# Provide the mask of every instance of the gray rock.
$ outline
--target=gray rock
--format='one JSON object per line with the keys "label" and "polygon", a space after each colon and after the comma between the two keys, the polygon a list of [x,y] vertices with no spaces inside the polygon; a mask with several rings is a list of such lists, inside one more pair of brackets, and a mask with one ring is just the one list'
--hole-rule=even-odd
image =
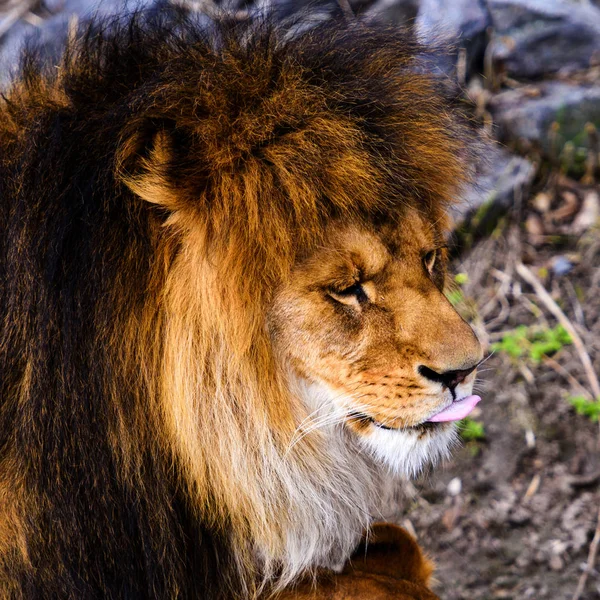
{"label": "gray rock", "polygon": [[440,32],[450,34],[455,37],[465,39],[471,39],[482,33],[489,24],[488,12],[478,0],[457,0],[450,2],[443,0],[421,0],[417,21],[418,29],[426,35],[434,34],[434,38]]}
{"label": "gray rock", "polygon": [[[300,19],[300,21],[315,24],[320,21],[330,18],[334,15],[342,15],[342,10],[339,4],[336,0],[260,0],[250,3],[243,0],[230,0],[226,3],[222,2],[218,5],[223,8],[243,11],[248,10],[250,14],[260,15],[263,14],[273,14],[280,20],[284,20],[289,18],[296,19]],[[190,0],[178,0],[184,5]],[[357,7],[351,2],[354,11]]]}
{"label": "gray rock", "polygon": [[500,216],[507,212],[513,205],[516,198],[523,198],[536,173],[536,168],[531,161],[519,156],[514,155],[502,148],[496,147],[489,158],[485,171],[478,176],[476,187],[468,192],[464,203],[454,212],[453,216],[457,225],[466,227],[473,235],[487,231],[494,226]]}
{"label": "gray rock", "polygon": [[492,49],[492,57],[496,65],[506,70],[511,76],[519,78],[534,78],[563,69],[582,69],[588,67],[595,56],[600,56],[600,9],[592,4],[570,0],[486,0],[495,34],[495,38]]}
{"label": "gray rock", "polygon": [[529,146],[539,150],[543,153],[554,157],[560,154],[566,143],[571,142],[575,158],[587,150],[588,137],[584,130],[587,123],[592,123],[600,129],[600,85],[590,86],[583,86],[557,81],[547,81],[534,86],[530,85],[517,89],[504,91],[493,97],[490,103],[490,109],[497,131],[497,136],[501,141],[527,149]]}
{"label": "gray rock", "polygon": [[[441,39],[450,41],[457,48],[462,48],[466,49],[467,72],[471,72],[473,68],[481,63],[487,40],[486,30],[491,23],[489,14],[483,3],[478,0],[455,0],[451,2],[443,0],[421,0],[418,16],[416,21],[417,29],[426,42],[434,43]],[[456,57],[456,52],[449,66],[453,68]]]}
{"label": "gray rock", "polygon": [[560,256],[555,256],[551,262],[551,268],[554,274],[558,276],[563,276],[571,272],[574,267],[573,263],[565,256],[559,255]]}
{"label": "gray rock", "polygon": [[383,22],[396,25],[405,26],[413,23],[417,16],[419,9],[419,0],[377,0],[367,8],[361,11],[360,2],[351,1],[351,4],[368,18],[376,18]]}
{"label": "gray rock", "polygon": [[39,26],[32,25],[23,20],[19,21],[12,26],[0,42],[0,87],[4,87],[9,82],[19,66],[19,58],[20,52],[24,45],[29,40],[36,43],[48,57],[55,59],[59,54],[68,30],[70,18],[76,17],[80,23],[93,16],[101,18],[121,14],[125,14],[136,7],[149,6],[153,4],[155,0],[142,0],[128,7],[127,0],[63,0],[48,0],[43,4],[50,12],[50,16],[43,19]]}

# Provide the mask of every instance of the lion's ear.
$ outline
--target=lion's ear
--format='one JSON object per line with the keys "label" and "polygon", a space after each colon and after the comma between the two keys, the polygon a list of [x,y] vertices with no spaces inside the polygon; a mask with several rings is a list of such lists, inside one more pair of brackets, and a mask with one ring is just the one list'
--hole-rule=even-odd
{"label": "lion's ear", "polygon": [[175,182],[171,178],[177,159],[174,129],[167,124],[161,123],[159,127],[155,125],[141,128],[129,135],[119,149],[117,156],[117,172],[119,177],[127,187],[139,197],[151,203],[160,205],[171,210],[176,210],[181,202]]}

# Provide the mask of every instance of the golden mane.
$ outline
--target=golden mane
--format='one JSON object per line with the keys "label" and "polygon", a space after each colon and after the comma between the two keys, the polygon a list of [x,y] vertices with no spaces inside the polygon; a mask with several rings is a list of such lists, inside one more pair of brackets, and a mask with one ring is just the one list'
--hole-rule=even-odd
{"label": "golden mane", "polygon": [[[86,443],[98,443],[98,459],[114,465],[115,483],[146,510],[184,492],[182,504],[229,553],[229,578],[201,589],[207,598],[252,596],[266,585],[282,586],[320,560],[348,556],[367,522],[372,490],[363,482],[376,477],[367,461],[350,463],[335,447],[326,448],[318,436],[308,436],[289,450],[293,435],[306,412],[278,362],[265,323],[265,308],[298,259],[320,243],[328,223],[337,218],[402,222],[407,205],[439,223],[468,180],[473,139],[446,84],[426,72],[426,50],[411,35],[355,23],[326,23],[294,36],[269,24],[214,27],[210,32],[187,23],[172,24],[138,15],[128,22],[92,26],[65,54],[57,74],[27,60],[21,79],[2,103],[0,193],[9,200],[0,214],[4,235],[2,277],[25,277],[26,283],[9,285],[2,297],[6,324],[33,315],[22,327],[5,325],[0,347],[13,377],[2,390],[11,416],[19,404],[40,401],[46,368],[31,367],[47,356],[45,342],[59,354],[60,381],[51,375],[46,391],[56,407],[82,404],[69,419],[56,416],[57,427],[72,427],[61,442],[44,442],[62,456],[89,431]],[[165,531],[153,548],[167,548],[174,517],[166,503],[146,525],[149,540]],[[172,591],[183,585],[174,570],[161,585]],[[31,493],[50,494],[36,478],[26,483]],[[20,450],[19,442],[6,442],[6,461]],[[177,483],[158,492],[161,476]],[[23,224],[14,215],[29,203]],[[41,420],[38,411],[16,421]],[[87,408],[89,399],[98,397],[98,408]],[[94,460],[82,451],[82,464]]]}

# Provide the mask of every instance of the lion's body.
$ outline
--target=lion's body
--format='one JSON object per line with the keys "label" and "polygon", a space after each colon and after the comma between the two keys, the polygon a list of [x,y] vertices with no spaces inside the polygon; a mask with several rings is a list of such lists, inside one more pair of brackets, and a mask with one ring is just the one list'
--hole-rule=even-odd
{"label": "lion's body", "polygon": [[[294,434],[320,397],[306,373],[314,363],[282,358],[290,345],[285,288],[294,268],[329,239],[328,227],[338,219],[377,232],[382,222],[402,228],[403,218],[425,223],[422,236],[444,234],[444,210],[465,180],[465,130],[452,114],[453,108],[415,59],[420,47],[404,38],[358,26],[328,24],[290,39],[268,28],[239,26],[208,34],[182,22],[170,29],[137,16],[128,24],[94,28],[72,45],[60,64],[43,67],[31,56],[0,107],[0,557],[0,596],[11,598],[175,598],[226,599],[253,595],[261,585],[283,585],[309,569],[345,560],[370,522],[385,473],[345,427],[298,437]],[[439,294],[435,285],[421,282],[418,298]],[[401,418],[387,404],[381,418]],[[306,355],[315,350],[308,332]],[[435,439],[424,429],[417,439]]]}

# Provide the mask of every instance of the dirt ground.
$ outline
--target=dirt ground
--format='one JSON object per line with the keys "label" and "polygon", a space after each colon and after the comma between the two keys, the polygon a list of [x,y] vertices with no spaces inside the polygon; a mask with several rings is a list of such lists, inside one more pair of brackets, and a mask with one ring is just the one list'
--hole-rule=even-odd
{"label": "dirt ground", "polygon": [[[527,355],[515,358],[498,349],[482,367],[478,389],[483,398],[474,420],[484,425],[479,439],[466,440],[450,461],[418,481],[417,494],[404,520],[438,564],[436,590],[444,600],[548,598],[554,600],[571,599],[587,559],[600,505],[600,424],[576,413],[567,398],[584,393],[580,386],[590,388],[575,346],[567,344],[550,357],[536,362]],[[521,208],[502,220],[492,233],[462,252],[454,263],[455,272],[467,273],[470,280],[461,287],[460,308],[473,319],[482,339],[497,342],[520,325],[548,330],[558,323],[538,294],[521,278],[515,268],[520,260],[535,274],[575,327],[592,359],[595,373],[600,373],[600,232],[577,215],[590,209],[597,210],[599,186],[581,184],[553,174],[535,187]],[[600,599],[600,559],[596,561],[581,599]]]}

